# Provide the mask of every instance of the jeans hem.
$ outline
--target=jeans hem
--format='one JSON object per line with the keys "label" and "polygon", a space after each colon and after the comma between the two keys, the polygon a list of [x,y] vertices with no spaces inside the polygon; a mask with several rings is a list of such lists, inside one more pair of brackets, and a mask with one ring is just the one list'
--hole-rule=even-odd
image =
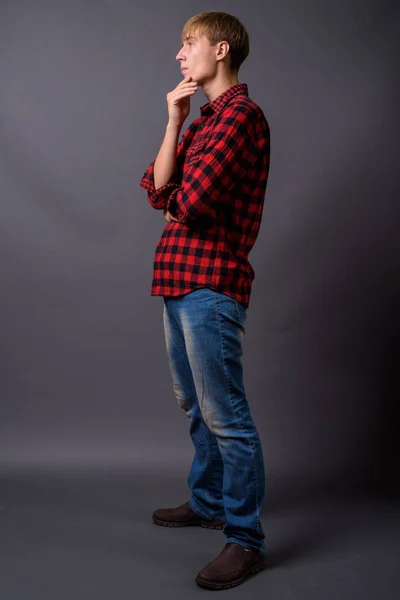
{"label": "jeans hem", "polygon": [[255,546],[232,537],[228,537],[227,539],[226,537],[226,544],[229,543],[234,543],[240,545],[249,550],[257,551],[260,554],[264,555],[265,553],[265,548],[263,547],[264,548],[255,547]]}
{"label": "jeans hem", "polygon": [[210,521],[217,520],[223,520],[225,519],[225,515],[219,516],[212,516],[206,515],[193,498],[192,497],[189,501],[189,505],[192,510],[197,514],[202,517],[206,520]]}

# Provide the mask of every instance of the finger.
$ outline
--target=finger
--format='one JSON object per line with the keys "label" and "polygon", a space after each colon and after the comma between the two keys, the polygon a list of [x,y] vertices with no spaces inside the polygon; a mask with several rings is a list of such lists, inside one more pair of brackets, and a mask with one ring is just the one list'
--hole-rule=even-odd
{"label": "finger", "polygon": [[192,77],[190,76],[185,76],[185,77],[178,85],[176,89],[192,85],[197,85],[197,81],[192,80]]}
{"label": "finger", "polygon": [[196,87],[182,88],[181,89],[176,91],[177,96],[178,95],[181,95],[183,93],[189,93],[195,91],[197,91],[197,85]]}
{"label": "finger", "polygon": [[187,75],[185,75],[183,79],[178,83],[177,87],[180,87],[185,84],[190,82],[191,78],[191,76]]}
{"label": "finger", "polygon": [[183,98],[193,94],[197,92],[197,88],[193,88],[195,89],[184,90],[177,92],[173,95],[172,100],[174,102],[176,102]]}
{"label": "finger", "polygon": [[181,84],[187,82],[188,82],[193,78],[189,75],[185,75],[183,79],[180,83]]}
{"label": "finger", "polygon": [[182,84],[184,85],[176,86],[178,87],[174,90],[172,91],[179,91],[183,89],[190,89],[198,86],[197,82],[186,82]]}
{"label": "finger", "polygon": [[188,87],[177,88],[169,93],[167,95],[167,99],[173,100],[174,101],[182,97],[182,94],[188,94],[192,92],[196,92],[198,90],[198,86],[192,86],[192,85]]}

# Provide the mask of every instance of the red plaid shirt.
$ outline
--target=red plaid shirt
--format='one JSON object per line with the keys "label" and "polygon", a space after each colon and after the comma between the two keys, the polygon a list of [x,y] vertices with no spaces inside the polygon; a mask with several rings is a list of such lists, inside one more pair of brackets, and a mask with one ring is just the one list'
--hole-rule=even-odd
{"label": "red plaid shirt", "polygon": [[167,223],[156,248],[151,295],[175,296],[185,294],[198,288],[207,287],[231,296],[248,308],[254,274],[248,256],[256,240],[260,227],[269,168],[270,142],[269,126],[261,108],[249,98],[247,84],[243,83],[229,87],[213,101],[201,106],[200,115],[186,130],[177,148],[176,167],[170,181],[156,190],[154,186],[153,161],[141,179],[140,186],[147,190],[149,205],[158,210],[167,209],[178,220]]}

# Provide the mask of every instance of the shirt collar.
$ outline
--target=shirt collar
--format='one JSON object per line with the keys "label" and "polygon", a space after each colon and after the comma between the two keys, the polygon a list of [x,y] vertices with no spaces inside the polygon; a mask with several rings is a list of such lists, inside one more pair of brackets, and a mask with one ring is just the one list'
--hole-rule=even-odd
{"label": "shirt collar", "polygon": [[218,97],[212,101],[200,107],[201,116],[207,116],[213,112],[218,113],[225,107],[229,100],[237,95],[242,94],[248,95],[248,87],[246,83],[240,83],[232,86],[227,89],[222,93]]}

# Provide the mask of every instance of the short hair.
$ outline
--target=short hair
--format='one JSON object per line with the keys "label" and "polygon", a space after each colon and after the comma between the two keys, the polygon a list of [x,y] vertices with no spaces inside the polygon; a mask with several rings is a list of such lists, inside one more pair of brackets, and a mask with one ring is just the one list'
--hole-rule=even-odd
{"label": "short hair", "polygon": [[191,34],[197,30],[202,34],[206,36],[212,46],[221,41],[227,41],[229,44],[229,49],[228,56],[230,56],[229,67],[231,71],[239,71],[240,66],[247,57],[250,49],[249,44],[249,36],[247,31],[239,19],[234,16],[224,12],[207,12],[200,13],[190,18],[185,24],[182,30],[181,37],[181,44]]}

